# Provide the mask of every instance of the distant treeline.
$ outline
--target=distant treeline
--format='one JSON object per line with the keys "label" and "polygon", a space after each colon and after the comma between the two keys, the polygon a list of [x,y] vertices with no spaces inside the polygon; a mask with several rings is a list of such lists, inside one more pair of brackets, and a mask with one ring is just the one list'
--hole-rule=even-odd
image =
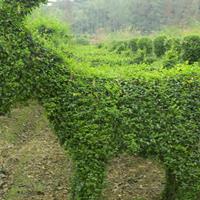
{"label": "distant treeline", "polygon": [[191,24],[195,24],[200,22],[200,0],[73,0],[75,1],[67,0],[59,0],[51,6],[46,8],[50,12],[55,12],[56,9],[59,14],[63,19],[67,21],[72,25],[72,29],[78,34],[83,33],[87,33],[92,34],[102,30],[106,32],[113,32],[121,30],[137,31],[143,33],[150,33],[161,29],[166,26],[176,26],[183,27],[187,26]]}

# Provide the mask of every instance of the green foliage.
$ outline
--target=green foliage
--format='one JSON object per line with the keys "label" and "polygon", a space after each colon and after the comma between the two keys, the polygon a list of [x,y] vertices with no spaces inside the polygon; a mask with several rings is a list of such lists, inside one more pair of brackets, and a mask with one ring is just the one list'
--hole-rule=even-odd
{"label": "green foliage", "polygon": [[182,58],[184,61],[188,61],[191,64],[200,60],[200,37],[196,35],[191,35],[193,36],[187,36],[183,39],[182,46]]}
{"label": "green foliage", "polygon": [[101,44],[97,44],[97,48],[101,49],[101,48],[105,47],[103,43],[99,43]]}
{"label": "green foliage", "polygon": [[172,49],[173,51],[177,52],[178,56],[179,55],[181,54],[182,46],[182,40],[179,38],[173,38]]}
{"label": "green foliage", "polygon": [[111,47],[110,50],[115,52],[119,54],[120,54],[128,49],[128,43],[125,41],[114,41],[111,43]]}
{"label": "green foliage", "polygon": [[141,50],[138,50],[137,54],[134,55],[133,59],[133,63],[138,64],[144,63],[145,57],[146,52],[145,51],[140,49]]}
{"label": "green foliage", "polygon": [[140,38],[138,41],[138,48],[142,50],[144,50],[147,55],[152,54],[153,50],[153,44],[151,39],[146,37],[142,37],[144,38]]}
{"label": "green foliage", "polygon": [[154,42],[154,52],[157,57],[162,57],[166,52],[169,48],[169,45],[168,40],[166,36],[160,36],[155,38],[153,44]]}
{"label": "green foliage", "polygon": [[83,36],[79,36],[75,37],[75,43],[81,45],[89,45],[90,44],[89,39],[87,35]]}
{"label": "green foliage", "polygon": [[[11,14],[14,14],[15,13],[17,18],[22,18],[31,12],[34,8],[38,7],[41,3],[45,3],[47,1],[45,0],[32,0],[28,1],[24,0],[11,0],[13,1],[7,0],[1,0],[1,4],[3,8],[7,7],[8,11],[10,9],[12,9],[13,13]],[[14,9],[15,7],[15,11]]]}
{"label": "green foliage", "polygon": [[128,48],[132,50],[131,51],[134,53],[137,52],[138,48],[138,39],[136,38],[131,40],[128,42]]}
{"label": "green foliage", "polygon": [[[136,153],[145,156],[153,156],[161,161],[167,170],[167,182],[164,196],[164,200],[199,200],[200,190],[200,151],[199,146],[200,140],[199,135],[200,125],[199,121],[200,115],[200,89],[199,68],[195,65],[183,65],[182,68],[152,71],[139,64],[142,69],[138,72],[137,67],[130,78],[120,78],[122,67],[117,70],[117,78],[97,68],[87,67],[83,59],[72,54],[69,66],[65,61],[63,51],[58,51],[42,42],[39,37],[33,37],[23,23],[25,13],[30,13],[30,8],[25,9],[28,4],[24,1],[18,1],[24,10],[20,13],[16,7],[16,0],[12,3],[5,0],[0,9],[0,45],[2,52],[0,62],[0,81],[1,85],[0,92],[0,114],[7,112],[17,103],[35,99],[44,107],[47,116],[60,142],[69,153],[74,163],[74,175],[72,179],[71,200],[97,200],[101,198],[101,192],[104,185],[106,166],[109,159],[122,153],[128,153],[132,155]],[[152,41],[148,39],[139,39],[139,60],[148,58],[146,54],[152,54]],[[84,65],[85,74],[79,71],[74,67]],[[38,5],[40,1],[36,1],[33,6]],[[112,72],[113,69],[111,65],[108,72]],[[116,54],[114,58],[122,56]]]}
{"label": "green foliage", "polygon": [[176,52],[171,50],[172,51],[168,51],[165,56],[163,62],[163,66],[166,68],[171,68],[177,65],[175,64],[178,64],[179,60],[179,58]]}
{"label": "green foliage", "polygon": [[149,64],[149,65],[154,63],[155,61],[156,63],[156,59],[157,60],[155,56],[148,56],[148,54],[145,58],[144,63]]}
{"label": "green foliage", "polygon": [[69,42],[70,38],[70,34],[69,27],[65,25],[64,25],[58,20],[48,17],[37,16],[33,15],[35,16],[31,16],[26,19],[26,26],[32,33],[33,34],[38,35],[46,40],[50,42],[50,41],[53,42],[54,46],[58,47],[59,45],[63,44],[67,45]]}

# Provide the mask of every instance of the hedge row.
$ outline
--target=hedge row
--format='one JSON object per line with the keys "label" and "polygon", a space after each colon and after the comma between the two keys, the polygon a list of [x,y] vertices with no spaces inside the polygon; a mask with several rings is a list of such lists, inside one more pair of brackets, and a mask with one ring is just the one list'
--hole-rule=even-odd
{"label": "hedge row", "polygon": [[[120,80],[97,77],[92,78],[76,75],[73,71],[69,71],[66,64],[62,58],[33,38],[30,33],[23,25],[22,19],[27,11],[19,12],[21,8],[29,10],[33,8],[28,6],[27,1],[18,0],[12,1],[4,0],[0,8],[0,43],[1,47],[0,68],[0,96],[0,113],[8,112],[17,102],[23,102],[32,98],[36,99],[45,109],[49,120],[61,143],[71,156],[74,163],[74,175],[72,181],[71,200],[101,200],[101,192],[105,182],[106,173],[106,165],[111,158],[123,152],[131,154],[139,154],[145,156],[153,156],[161,161],[166,169],[166,186],[163,196],[163,200],[199,200],[200,192],[200,133],[200,84],[199,73],[190,71],[160,78],[142,77],[129,80]],[[32,6],[37,5],[42,1],[34,0]]]}
{"label": "hedge row", "polygon": [[137,39],[136,37],[135,39],[128,41],[115,42],[110,46],[111,51],[114,51],[118,53],[122,53],[122,52],[130,50],[134,54],[138,54],[138,59],[142,61],[141,54],[145,54],[144,55],[153,57],[154,55],[158,58],[160,58],[164,56],[167,52],[172,51],[173,51],[173,54],[178,54],[176,55],[180,57],[179,59],[183,61],[188,61],[189,64],[193,64],[194,62],[198,62],[200,59],[200,36],[194,35],[190,35],[192,36],[187,36],[182,39],[174,38],[169,38],[165,36],[161,36],[157,37],[153,40],[151,38],[147,38],[147,37]]}

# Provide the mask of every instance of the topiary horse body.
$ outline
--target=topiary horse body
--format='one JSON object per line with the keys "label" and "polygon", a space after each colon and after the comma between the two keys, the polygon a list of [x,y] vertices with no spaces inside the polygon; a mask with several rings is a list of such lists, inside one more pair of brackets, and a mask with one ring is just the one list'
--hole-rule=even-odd
{"label": "topiary horse body", "polygon": [[0,92],[0,114],[7,112],[18,102],[23,102],[29,99],[35,99],[45,108],[48,118],[54,129],[61,143],[69,152],[74,162],[74,173],[71,200],[95,200],[100,199],[104,181],[107,161],[118,154],[125,152],[132,154],[138,153],[144,156],[153,156],[158,158],[166,168],[166,188],[163,196],[163,200],[200,200],[200,194],[200,112],[200,80],[196,74],[184,74],[163,78],[136,78],[132,80],[123,80],[105,79],[98,77],[89,78],[76,75],[69,71],[61,58],[32,38],[31,34],[26,29],[23,24],[24,17],[43,1],[39,0],[26,1],[20,0],[3,0],[0,5],[0,76],[1,85]]}

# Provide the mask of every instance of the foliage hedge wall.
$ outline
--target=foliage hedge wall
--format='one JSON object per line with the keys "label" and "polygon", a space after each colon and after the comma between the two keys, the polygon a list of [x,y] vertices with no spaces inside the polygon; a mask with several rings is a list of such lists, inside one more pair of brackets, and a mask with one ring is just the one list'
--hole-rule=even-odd
{"label": "foliage hedge wall", "polygon": [[71,200],[96,200],[101,199],[101,191],[104,185],[106,166],[108,160],[117,155],[124,152],[131,154],[137,153],[143,156],[153,156],[161,161],[166,169],[166,186],[163,196],[163,200],[199,200],[200,196],[200,97],[200,84],[199,73],[192,72],[182,73],[154,78],[145,76],[124,80],[96,77],[88,77],[77,75],[68,69],[67,65],[59,55],[33,38],[28,30],[24,27],[23,22],[24,13],[29,13],[31,9],[42,1],[31,1],[30,5],[26,1],[4,0],[0,5],[0,45],[1,49],[0,60],[0,114],[7,112],[18,102],[24,102],[31,98],[37,99],[40,104],[45,108],[48,118],[54,129],[61,143],[70,154],[74,163],[74,174],[72,183]]}

